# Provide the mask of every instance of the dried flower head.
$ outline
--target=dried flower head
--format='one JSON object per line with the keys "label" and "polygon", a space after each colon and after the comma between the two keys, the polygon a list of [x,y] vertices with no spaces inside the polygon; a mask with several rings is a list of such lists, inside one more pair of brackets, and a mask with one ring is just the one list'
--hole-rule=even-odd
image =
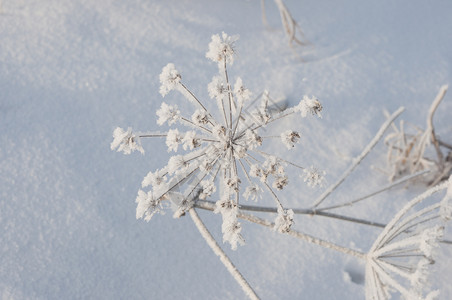
{"label": "dried flower head", "polygon": [[[166,132],[135,134],[130,130],[126,133],[115,130],[115,146],[124,140],[128,141],[126,151],[130,149],[141,149],[138,138],[151,137],[165,137],[169,152],[183,149],[184,153],[170,158],[166,166],[159,170],[149,173],[143,180],[143,188],[151,186],[149,193],[139,191],[137,217],[149,218],[160,210],[162,201],[170,200],[175,208],[175,217],[183,216],[186,210],[191,208],[198,199],[208,200],[218,191],[215,212],[222,215],[223,222],[222,229],[224,241],[229,242],[233,249],[244,242],[241,226],[237,219],[241,197],[257,201],[265,190],[274,200],[278,210],[278,215],[275,221],[275,230],[286,233],[293,223],[293,211],[284,209],[282,202],[277,193],[289,184],[289,179],[285,172],[286,165],[299,167],[273,154],[268,154],[261,148],[266,140],[259,132],[265,126],[298,112],[300,105],[280,111],[270,111],[269,106],[273,103],[269,93],[265,91],[257,100],[261,100],[255,107],[245,108],[244,103],[250,100],[251,92],[245,87],[241,78],[237,78],[233,88],[228,78],[227,65],[233,62],[235,51],[234,44],[237,38],[224,34],[213,36],[206,57],[218,63],[219,72],[207,86],[210,98],[215,100],[220,116],[211,113],[205,103],[195,96],[181,81],[181,76],[172,63],[163,68],[160,78],[161,86],[160,91],[163,97],[171,90],[176,90],[186,97],[194,107],[192,113],[181,112],[176,105],[162,104],[157,113],[158,125],[170,125],[179,124],[190,129],[185,131],[173,127]],[[300,135],[296,131],[288,130],[281,134],[282,144],[292,149],[299,141]],[[306,100],[304,105],[312,112],[319,115],[321,104]]]}
{"label": "dried flower head", "polygon": [[218,62],[220,68],[224,64],[232,64],[234,59],[235,51],[235,42],[239,39],[238,35],[233,36],[229,36],[223,32],[221,36],[217,34],[216,35],[212,35],[211,40],[209,44],[209,49],[206,55],[207,58],[215,62]]}
{"label": "dried flower head", "polygon": [[111,149],[113,150],[117,148],[117,152],[121,152],[121,151],[125,154],[129,154],[133,151],[138,151],[144,154],[144,150],[141,145],[140,137],[132,133],[132,129],[130,128],[126,131],[119,127],[118,127],[113,131],[113,136],[114,140],[111,144]]}
{"label": "dried flower head", "polygon": [[325,180],[325,176],[326,172],[325,171],[321,171],[316,168],[312,165],[309,169],[305,169],[303,170],[304,176],[303,175],[304,182],[306,182],[309,187],[322,186],[323,186]]}
{"label": "dried flower head", "polygon": [[437,201],[433,195],[438,192],[452,186],[452,178],[449,181],[430,189],[406,204],[386,226],[373,245],[367,255],[366,270],[366,299],[389,299],[391,291],[395,290],[402,295],[404,299],[431,299],[439,292],[435,291],[426,291],[428,287],[428,266],[435,262],[434,251],[443,237],[445,220],[440,217],[444,206],[449,205],[449,199],[447,193],[442,201]]}
{"label": "dried flower head", "polygon": [[170,63],[163,68],[162,72],[159,77],[161,85],[160,88],[160,94],[164,97],[168,92],[177,88],[181,80],[181,76],[177,70],[175,68],[174,64]]}
{"label": "dried flower head", "polygon": [[320,102],[315,97],[309,98],[308,96],[304,96],[296,108],[296,111],[300,112],[302,117],[305,117],[310,114],[312,115],[316,115],[320,118],[322,117],[321,112],[323,108]]}

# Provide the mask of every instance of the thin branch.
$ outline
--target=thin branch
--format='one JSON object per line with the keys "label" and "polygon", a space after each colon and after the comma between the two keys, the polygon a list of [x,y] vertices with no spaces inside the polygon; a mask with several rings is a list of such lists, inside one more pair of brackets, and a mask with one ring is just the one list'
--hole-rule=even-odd
{"label": "thin branch", "polygon": [[[302,209],[292,208],[294,214],[306,215],[315,216],[320,216],[332,218],[336,219],[375,227],[384,228],[385,224],[375,222],[356,218],[346,216],[342,215],[325,212],[320,211],[318,212],[314,210],[310,209]],[[277,208],[273,207],[265,207],[245,205],[240,205],[240,210],[243,211],[264,212],[271,213],[277,213]],[[195,206],[195,207],[208,210],[213,211],[215,206],[215,202],[207,200],[197,200]]]}
{"label": "thin branch", "polygon": [[364,200],[374,196],[378,194],[388,190],[398,185],[406,182],[414,178],[418,177],[427,173],[431,171],[429,170],[425,170],[414,174],[407,176],[387,185],[386,186],[366,195],[352,201],[332,206],[316,209],[316,212],[329,210],[343,207],[347,206],[351,206],[356,203]]}
{"label": "thin branch", "polygon": [[233,127],[232,120],[232,105],[233,103],[235,107],[235,103],[233,102],[232,95],[232,91],[231,86],[229,82],[229,80],[226,63],[226,57],[225,54],[223,58],[224,60],[224,71],[225,79],[227,86],[228,91],[229,109],[229,129],[232,130],[232,125]]}
{"label": "thin branch", "polygon": [[194,208],[191,208],[189,211],[191,217],[197,228],[209,246],[212,250],[220,259],[220,260],[233,277],[241,287],[247,296],[251,299],[259,299],[256,293],[249,284],[243,276],[235,266],[226,254],[218,244],[210,233],[205,225],[202,221]]}
{"label": "thin branch", "polygon": [[266,186],[266,187],[271,193],[272,194],[275,201],[278,207],[281,211],[284,211],[284,209],[281,203],[281,202],[278,197],[272,189],[268,184],[267,182],[264,182],[263,185]]}
{"label": "thin branch", "polygon": [[196,128],[198,128],[208,132],[208,133],[212,134],[212,131],[202,126],[196,124],[184,117],[180,117],[180,119],[190,124]]}
{"label": "thin branch", "polygon": [[305,168],[301,166],[289,161],[282,158],[281,157],[266,153],[266,152],[254,149],[250,151],[252,151],[260,154],[265,157],[275,157],[279,160],[280,160],[297,168],[302,169],[304,170]]}
{"label": "thin branch", "polygon": [[452,145],[445,142],[439,139],[437,139],[437,140],[439,144],[440,145],[449,149],[452,150]]}
{"label": "thin branch", "polygon": [[354,160],[352,164],[342,175],[337,182],[332,185],[314,202],[313,207],[317,207],[348,177],[373,148],[382,137],[387,128],[391,125],[395,118],[397,118],[405,109],[401,107],[391,115],[380,128],[376,135],[371,141],[364,149],[362,153],[357,157]]}
{"label": "thin branch", "polygon": [[[289,235],[301,239],[310,243],[318,245],[325,248],[330,249],[349,255],[351,255],[360,259],[365,259],[367,254],[352,249],[334,244],[325,240],[319,239],[310,235],[296,231],[291,229],[286,233]],[[252,215],[239,212],[238,217],[253,223],[267,227],[273,229],[275,224],[267,220],[263,219],[257,217]]]}
{"label": "thin branch", "polygon": [[437,153],[439,166],[443,163],[443,155],[439,147],[439,143],[436,137],[433,124],[433,116],[437,108],[446,94],[448,87],[447,85],[443,85],[438,93],[429,110],[429,112],[427,120],[427,129],[431,135],[431,140],[435,147]]}

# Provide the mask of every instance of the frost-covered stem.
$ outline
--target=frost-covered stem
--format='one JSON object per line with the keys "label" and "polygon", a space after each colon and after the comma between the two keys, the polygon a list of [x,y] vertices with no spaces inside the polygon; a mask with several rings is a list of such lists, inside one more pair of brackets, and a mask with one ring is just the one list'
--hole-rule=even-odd
{"label": "frost-covered stem", "polygon": [[173,189],[180,184],[189,177],[196,171],[200,168],[197,167],[187,174],[186,177],[181,178],[180,180],[176,180],[175,183],[171,184],[169,188],[164,192],[159,194],[159,196],[154,197],[157,199],[159,199],[169,192]]}
{"label": "frost-covered stem", "polygon": [[262,19],[264,26],[268,28],[269,27],[266,13],[265,5],[265,1],[263,0],[261,0],[262,17]]}
{"label": "frost-covered stem", "polygon": [[443,155],[439,147],[439,143],[436,137],[434,128],[433,123],[433,116],[437,108],[446,94],[448,87],[447,85],[443,85],[440,89],[440,90],[432,104],[429,110],[429,112],[427,120],[427,129],[431,136],[432,143],[434,144],[438,158],[439,169],[440,168],[442,168],[443,156]]}
{"label": "frost-covered stem", "polygon": [[240,107],[239,114],[238,113],[237,118],[234,128],[232,136],[235,136],[241,116],[243,108],[243,104],[242,103]]}
{"label": "frost-covered stem", "polygon": [[402,286],[395,280],[392,279],[385,269],[381,267],[377,261],[371,258],[369,258],[368,260],[367,258],[367,263],[371,264],[373,267],[379,271],[378,274],[383,278],[385,282],[387,282],[396,289],[403,295],[405,299],[410,299],[410,293]]}
{"label": "frost-covered stem", "polygon": [[412,221],[418,218],[420,218],[424,215],[429,213],[439,208],[442,204],[438,203],[436,204],[428,207],[420,211],[409,218],[408,218],[396,226],[400,227],[399,228],[389,236],[385,236],[384,243],[386,244],[390,243],[390,242],[403,232],[409,232],[411,228],[412,228],[418,225],[441,217],[437,215],[436,215],[421,219],[415,223],[411,224],[408,224]]}
{"label": "frost-covered stem", "polygon": [[380,128],[376,135],[371,141],[364,149],[362,153],[359,156],[355,158],[352,164],[342,175],[337,181],[337,182],[332,185],[314,202],[313,207],[316,208],[348,177],[373,148],[382,137],[384,133],[394,120],[396,118],[405,110],[401,107],[391,115]]}
{"label": "frost-covered stem", "polygon": [[440,145],[449,149],[452,150],[452,145],[445,142],[439,139],[437,139],[439,144]]}
{"label": "frost-covered stem", "polygon": [[[315,216],[321,216],[340,220],[375,227],[382,228],[386,227],[386,224],[355,218],[338,214],[331,213],[319,211],[318,212],[311,209],[287,208],[293,210],[294,214],[308,215]],[[246,205],[240,205],[240,210],[243,211],[264,212],[271,213],[277,213],[277,208],[271,207],[266,207]],[[214,211],[215,207],[215,202],[207,200],[203,200],[197,199],[194,207],[210,211]],[[439,240],[439,242],[445,244],[452,245],[452,240]]]}
{"label": "frost-covered stem", "polygon": [[254,149],[253,152],[256,152],[262,155],[263,156],[269,157],[272,156],[277,158],[277,159],[289,164],[297,168],[302,169],[304,170],[305,168],[301,166],[289,161],[277,156],[273,155],[271,155],[263,151],[258,150]]}
{"label": "frost-covered stem", "polygon": [[332,206],[320,208],[321,209],[316,209],[316,213],[323,211],[339,208],[347,206],[351,206],[356,203],[364,200],[374,196],[378,194],[388,190],[398,185],[406,182],[414,178],[418,177],[427,173],[431,171],[429,170],[424,170],[411,175],[407,176],[387,185],[386,186],[366,195],[351,201],[344,203]]}
{"label": "frost-covered stem", "polygon": [[[306,215],[327,217],[344,221],[352,222],[354,223],[371,226],[383,228],[387,225],[381,223],[350,217],[338,214],[331,213],[319,211],[319,212],[311,209],[289,208],[293,210],[294,214]],[[264,212],[271,213],[278,213],[277,208],[273,207],[269,207],[246,205],[240,205],[240,210],[243,211]],[[195,206],[199,208],[208,210],[213,211],[215,207],[215,202],[207,200],[197,200]]]}
{"label": "frost-covered stem", "polygon": [[242,161],[239,158],[239,162],[244,173],[249,183],[252,183],[252,181],[247,171],[246,170],[245,166],[244,166]]}
{"label": "frost-covered stem", "polygon": [[167,137],[167,134],[144,134],[143,135],[139,135],[137,136],[141,138],[154,137]]}
{"label": "frost-covered stem", "polygon": [[180,86],[189,94],[192,99],[200,105],[203,110],[209,113],[209,117],[210,115],[210,114],[206,108],[205,107],[193,93],[181,82],[179,82]]}
{"label": "frost-covered stem", "polygon": [[441,184],[431,188],[415,198],[399,211],[396,215],[386,227],[374,243],[373,247],[372,247],[370,252],[374,252],[374,251],[382,246],[389,238],[391,237],[387,235],[393,230],[396,225],[407,211],[420,202],[443,189],[447,187],[448,182],[446,181]]}
{"label": "frost-covered stem", "polygon": [[223,113],[223,115],[225,123],[225,127],[227,128],[229,127],[227,118],[226,113],[225,107],[224,104],[224,97],[222,97],[221,100],[221,106]]}
{"label": "frost-covered stem", "polygon": [[207,112],[209,117],[208,121],[212,126],[214,125],[212,121],[210,120],[214,120],[216,124],[216,122],[212,115],[211,114],[205,107],[202,103],[182,82],[179,82],[180,85],[185,92],[187,92],[188,95],[200,105],[203,110]]}
{"label": "frost-covered stem", "polygon": [[295,37],[297,24],[295,20],[294,20],[286,6],[284,4],[282,0],[274,0],[280,12],[281,20],[287,36],[289,39],[289,44],[290,44],[294,41],[299,44],[301,45],[305,44],[299,40]]}
{"label": "frost-covered stem", "polygon": [[[318,245],[325,248],[330,249],[349,255],[356,257],[360,259],[366,259],[366,254],[352,249],[334,244],[325,240],[319,239],[310,235],[306,234],[290,229],[287,234],[297,238],[301,239],[310,243]],[[263,219],[257,217],[252,215],[239,212],[238,217],[245,220],[273,229],[275,224],[267,220]]]}
{"label": "frost-covered stem", "polygon": [[235,266],[226,254],[218,244],[210,233],[207,228],[202,221],[194,208],[191,208],[189,211],[191,217],[197,228],[209,246],[217,256],[219,256],[220,260],[233,277],[241,287],[247,296],[251,299],[259,299],[256,293],[249,284],[243,276]]}
{"label": "frost-covered stem", "polygon": [[198,125],[194,123],[190,120],[189,120],[184,117],[180,117],[180,119],[188,123],[197,128],[199,128],[211,134],[212,134],[212,131],[202,126]]}
{"label": "frost-covered stem", "polygon": [[227,85],[228,91],[229,109],[229,124],[231,131],[232,129],[232,92],[231,87],[229,81],[227,69],[226,64],[226,55],[224,55],[224,66],[223,64],[225,80]]}
{"label": "frost-covered stem", "polygon": [[[184,198],[188,198],[196,189],[199,185],[210,172],[211,171],[201,171],[202,175],[201,178],[198,177],[199,180],[197,182],[193,187],[189,194],[184,196],[186,197]],[[220,156],[215,157],[217,158],[212,159],[210,163],[214,165],[215,165],[220,157]]]}
{"label": "frost-covered stem", "polygon": [[[159,134],[144,134],[138,135],[138,137],[143,138],[161,137],[167,137],[167,133],[163,133]],[[197,138],[201,141],[210,142],[218,142],[220,141],[212,139],[204,138]]]}
{"label": "frost-covered stem", "polygon": [[284,209],[278,197],[277,196],[268,184],[268,183],[265,182],[263,183],[271,193],[272,194],[275,201],[278,207],[278,210],[284,211]]}
{"label": "frost-covered stem", "polygon": [[283,114],[280,115],[275,118],[273,118],[269,120],[264,124],[257,125],[257,126],[252,129],[254,131],[260,128],[265,125],[269,125],[268,124],[283,118],[288,116],[295,113],[293,112],[295,111],[290,111],[289,113]]}
{"label": "frost-covered stem", "polygon": [[[233,162],[233,168],[232,168],[234,172],[234,177],[238,177],[238,171],[237,166],[236,159],[234,159],[233,151],[231,147],[230,156],[231,154],[231,159]],[[239,204],[239,191],[237,188],[236,193],[236,203]]]}

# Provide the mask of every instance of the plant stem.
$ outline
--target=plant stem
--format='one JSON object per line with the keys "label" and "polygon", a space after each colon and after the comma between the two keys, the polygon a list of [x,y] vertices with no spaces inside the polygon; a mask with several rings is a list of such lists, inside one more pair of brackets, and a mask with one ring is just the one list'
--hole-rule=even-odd
{"label": "plant stem", "polygon": [[362,201],[392,188],[397,185],[401,184],[419,176],[424,175],[429,172],[431,171],[429,170],[424,170],[414,174],[404,177],[394,182],[387,185],[386,186],[366,195],[351,201],[344,203],[332,206],[319,208],[320,209],[316,209],[316,212],[329,210],[343,207],[347,206],[351,206],[356,203]]}
{"label": "plant stem", "polygon": [[[290,229],[287,234],[297,238],[301,239],[310,243],[314,244],[346,254],[351,255],[360,259],[366,259],[366,254],[352,249],[334,244],[325,240],[319,239],[310,235],[297,231]],[[252,215],[243,213],[239,213],[238,217],[251,222],[273,229],[275,224],[265,219],[262,219]]]}
{"label": "plant stem", "polygon": [[[294,214],[302,214],[314,216],[320,216],[327,217],[360,224],[382,228],[385,227],[385,224],[356,218],[346,216],[327,212],[317,211],[312,209],[308,209],[292,208]],[[267,207],[244,205],[240,205],[240,210],[245,211],[264,212],[273,213],[277,213],[277,208],[273,207]],[[206,200],[197,200],[195,206],[195,207],[207,210],[213,211],[215,206],[214,202]]]}
{"label": "plant stem", "polygon": [[218,244],[210,233],[207,228],[202,221],[194,208],[191,208],[189,211],[191,217],[197,228],[210,247],[213,251],[220,259],[226,268],[237,282],[242,288],[246,295],[251,299],[260,299],[255,292],[246,280],[232,262],[226,254]]}
{"label": "plant stem", "polygon": [[354,159],[352,164],[342,175],[337,181],[337,182],[332,185],[314,202],[313,206],[315,209],[319,205],[348,177],[373,148],[382,137],[387,128],[391,125],[395,118],[396,118],[403,112],[404,108],[401,107],[391,115],[380,128],[376,135],[371,141],[364,149],[360,155]]}

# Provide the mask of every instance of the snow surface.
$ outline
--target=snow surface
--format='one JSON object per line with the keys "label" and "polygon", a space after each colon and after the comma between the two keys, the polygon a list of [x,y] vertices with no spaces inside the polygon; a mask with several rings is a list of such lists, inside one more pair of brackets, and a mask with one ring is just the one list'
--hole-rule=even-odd
{"label": "snow surface", "polygon": [[[144,154],[123,155],[109,149],[116,126],[138,130],[158,130],[155,111],[160,107],[159,74],[168,62],[174,63],[187,86],[201,98],[208,99],[207,86],[218,67],[204,58],[211,35],[223,32],[241,35],[236,44],[238,55],[229,71],[234,79],[239,76],[255,95],[267,88],[275,98],[282,98],[295,106],[304,95],[315,95],[323,103],[322,120],[312,118],[301,125],[301,139],[296,152],[277,145],[267,145],[297,163],[327,171],[326,180],[331,184],[372,137],[384,120],[382,109],[393,111],[402,105],[407,109],[401,118],[424,127],[427,111],[441,85],[452,83],[452,2],[448,0],[429,1],[413,0],[284,1],[313,46],[293,50],[288,46],[279,22],[279,13],[273,1],[265,1],[271,30],[262,25],[260,1],[183,1],[4,0],[0,2],[0,294],[3,299],[242,299],[245,295],[204,241],[189,218],[173,219],[170,213],[155,216],[149,223],[135,219],[135,199],[143,177],[149,172],[162,167],[169,157],[164,140],[143,141]],[[225,250],[262,299],[364,299],[363,265],[356,260],[242,221],[246,245],[233,252],[227,244]],[[332,220],[297,216],[295,228],[366,252],[379,233],[379,229],[367,228]],[[385,175],[371,167],[384,168],[384,147],[380,144],[351,177],[327,200],[340,202],[363,194],[387,183]],[[387,222],[421,187],[407,189],[396,189],[343,213]],[[440,299],[451,299],[452,250],[450,246],[441,249],[432,286],[442,288]],[[450,91],[435,115],[436,132],[445,140],[452,140]],[[321,190],[297,190],[289,185],[283,201],[287,207],[307,207]],[[221,241],[221,216],[200,210],[201,216],[217,240]],[[191,106],[176,93],[170,93],[164,101],[178,105],[181,112]],[[271,199],[263,199],[260,203],[271,205]],[[294,170],[289,178],[298,177]]]}

